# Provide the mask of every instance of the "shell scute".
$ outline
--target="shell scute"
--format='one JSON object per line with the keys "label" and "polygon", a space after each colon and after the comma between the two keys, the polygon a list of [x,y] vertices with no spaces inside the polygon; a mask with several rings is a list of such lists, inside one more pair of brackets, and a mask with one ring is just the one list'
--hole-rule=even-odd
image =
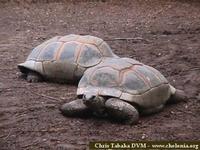
{"label": "shell scute", "polygon": [[77,62],[80,66],[86,67],[90,67],[95,65],[99,63],[101,61],[102,57],[102,55],[95,46],[86,44],[81,47],[81,51]]}
{"label": "shell scute", "polygon": [[27,60],[37,60],[38,57],[40,53],[45,46],[46,45],[42,44],[40,45],[39,45],[32,50],[32,51],[27,58]]}
{"label": "shell scute", "polygon": [[70,43],[66,43],[64,44],[60,54],[59,60],[66,60],[70,61],[75,62],[75,55],[76,49],[79,44],[75,42],[68,42]]}
{"label": "shell scute", "polygon": [[153,72],[144,65],[145,66],[137,66],[137,67],[136,71],[140,74],[139,75],[144,77],[144,81],[145,79],[147,83],[148,82],[151,87],[154,87],[159,85],[163,83],[164,82],[160,81],[160,79],[156,76],[154,72]]}
{"label": "shell scute", "polygon": [[54,57],[54,56],[61,45],[63,43],[58,42],[54,42],[49,44],[44,48],[43,49],[39,55],[38,58],[38,60],[44,61],[45,60],[55,60],[53,59]]}
{"label": "shell scute", "polygon": [[130,71],[127,72],[123,74],[123,78],[121,84],[123,91],[125,91],[132,94],[141,94],[143,92],[148,90],[149,88],[149,86],[145,84],[145,82],[140,78],[138,76],[135,72],[130,70]]}
{"label": "shell scute", "polygon": [[166,83],[168,83],[168,81],[159,71],[154,68],[150,66],[146,66],[147,68],[151,70],[154,74],[155,76],[156,74],[157,78],[159,78],[161,82]]}
{"label": "shell scute", "polygon": [[118,84],[119,72],[108,67],[103,67],[105,68],[101,68],[97,70],[96,69],[94,73],[93,71],[93,73],[90,80],[91,85],[95,86],[104,87],[114,87],[118,86]]}

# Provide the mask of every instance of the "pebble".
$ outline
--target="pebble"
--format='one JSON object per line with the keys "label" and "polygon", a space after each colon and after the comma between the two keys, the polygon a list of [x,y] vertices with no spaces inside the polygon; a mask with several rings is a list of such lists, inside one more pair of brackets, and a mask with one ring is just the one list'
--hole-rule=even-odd
{"label": "pebble", "polygon": [[0,92],[2,92],[3,88],[3,83],[0,82]]}
{"label": "pebble", "polygon": [[144,139],[148,137],[146,134],[142,134],[141,140],[142,139]]}

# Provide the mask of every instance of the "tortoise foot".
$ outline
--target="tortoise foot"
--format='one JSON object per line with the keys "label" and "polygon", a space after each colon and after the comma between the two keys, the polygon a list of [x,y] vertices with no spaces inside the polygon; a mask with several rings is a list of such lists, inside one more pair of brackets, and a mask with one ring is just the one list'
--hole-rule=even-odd
{"label": "tortoise foot", "polygon": [[133,108],[135,107],[133,106],[128,103],[116,98],[112,98],[108,100],[107,100],[105,104],[106,110],[107,108],[108,115],[115,119],[117,121],[123,122],[125,124],[133,124],[137,123],[139,118],[139,114],[137,110],[137,109]]}
{"label": "tortoise foot", "polygon": [[23,80],[27,78],[27,75],[24,73],[19,72],[18,74],[17,72],[18,78],[19,79],[23,79]]}
{"label": "tortoise foot", "polygon": [[73,101],[72,101],[68,103],[63,104],[60,108],[61,113],[66,116],[71,117],[81,117],[89,114],[89,108],[83,103],[82,99],[78,99]]}
{"label": "tortoise foot", "polygon": [[28,73],[26,78],[28,82],[33,83],[41,82],[42,81],[42,77],[38,74],[33,72],[29,72],[31,73]]}

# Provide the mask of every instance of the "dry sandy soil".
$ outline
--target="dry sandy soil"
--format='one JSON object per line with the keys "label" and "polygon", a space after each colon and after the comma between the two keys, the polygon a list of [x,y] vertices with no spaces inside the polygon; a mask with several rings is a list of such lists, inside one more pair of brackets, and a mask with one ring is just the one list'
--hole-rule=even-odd
{"label": "dry sandy soil", "polygon": [[[124,1],[116,0],[88,1],[90,0],[68,1],[59,1],[34,2],[38,0],[27,0],[27,2],[16,0],[9,2],[5,0],[0,0],[0,150],[43,149],[86,149],[89,141],[108,140],[200,140],[200,33],[200,2],[197,0],[168,0],[164,1],[152,0],[130,0]],[[19,77],[19,72],[17,68],[17,64],[23,62],[32,49],[45,40],[57,35],[65,35],[70,33],[81,34],[89,34],[105,39],[110,45],[114,52],[120,56],[124,56],[134,58],[144,63],[154,67],[163,73],[170,82],[174,86],[185,91],[188,96],[188,102],[167,106],[161,113],[141,118],[138,124],[131,126],[114,123],[108,120],[98,119],[93,117],[84,119],[78,118],[67,118],[61,115],[58,109],[61,104],[68,102],[76,98],[76,85],[70,85],[51,83],[28,83]],[[115,38],[133,38],[125,40]]]}

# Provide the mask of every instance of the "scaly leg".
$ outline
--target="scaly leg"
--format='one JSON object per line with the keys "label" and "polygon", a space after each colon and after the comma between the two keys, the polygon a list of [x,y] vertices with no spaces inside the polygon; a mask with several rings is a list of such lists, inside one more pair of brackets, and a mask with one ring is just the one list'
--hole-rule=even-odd
{"label": "scaly leg", "polygon": [[37,74],[39,73],[33,72],[28,72],[27,77],[26,78],[28,82],[30,82],[34,83],[42,81],[42,79],[41,75]]}
{"label": "scaly leg", "polygon": [[105,104],[106,109],[108,113],[108,115],[112,116],[115,120],[122,121],[126,124],[132,124],[137,123],[137,122],[139,118],[139,114],[136,108],[130,104],[126,102],[116,98],[111,98],[107,100]]}
{"label": "scaly leg", "polygon": [[87,115],[90,111],[90,109],[84,104],[82,99],[78,99],[73,101],[72,101],[68,103],[66,103],[60,107],[60,111],[61,111],[63,115],[71,117],[79,117]]}

